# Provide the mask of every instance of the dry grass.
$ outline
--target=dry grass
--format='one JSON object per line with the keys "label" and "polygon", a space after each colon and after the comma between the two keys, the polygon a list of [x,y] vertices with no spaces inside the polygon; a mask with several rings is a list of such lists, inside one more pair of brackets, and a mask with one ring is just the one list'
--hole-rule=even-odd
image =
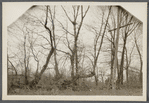
{"label": "dry grass", "polygon": [[133,96],[141,96],[142,94],[142,89],[138,89],[140,88],[136,89],[128,89],[114,90],[116,91],[110,90],[108,90],[104,89],[106,90],[101,90],[93,89],[90,91],[77,91],[67,90],[63,90],[61,91],[57,89],[53,89],[48,91],[45,89],[37,89],[39,90],[32,89],[34,90],[26,89],[15,89],[8,93],[10,94],[7,95],[113,95],[126,96],[124,95],[130,96],[128,95]]}

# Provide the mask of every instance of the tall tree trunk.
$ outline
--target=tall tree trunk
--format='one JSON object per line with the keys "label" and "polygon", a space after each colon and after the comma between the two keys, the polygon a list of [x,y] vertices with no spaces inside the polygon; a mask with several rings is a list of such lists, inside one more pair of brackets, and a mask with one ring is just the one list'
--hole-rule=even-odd
{"label": "tall tree trunk", "polygon": [[[111,42],[111,75],[110,75],[110,84],[112,84],[112,76],[113,76],[113,58],[115,57],[113,56],[113,45],[112,45],[112,42]],[[111,37],[111,41],[112,41],[112,37]],[[112,36],[112,35],[111,35]]]}
{"label": "tall tree trunk", "polygon": [[[97,44],[94,45],[94,65],[93,65],[93,72],[95,74],[95,70],[97,65],[97,60],[98,60],[99,54],[100,54],[101,48],[102,48],[103,40],[104,40],[105,32],[106,31],[107,25],[108,24],[108,20],[109,20],[110,12],[111,12],[111,5],[109,9],[109,12],[107,17],[106,22],[104,27],[104,29],[102,34],[102,37],[101,38],[100,46],[99,45],[98,51],[96,56],[96,46]],[[97,80],[95,76],[95,82]],[[96,42],[96,43],[98,43]],[[96,76],[96,75],[95,75]]]}
{"label": "tall tree trunk", "polygon": [[143,72],[142,74],[142,68],[143,64],[142,57],[139,47],[137,43],[137,40],[135,36],[135,42],[137,50],[139,55],[140,61],[140,71],[139,80],[142,87],[143,82],[142,84],[142,76]]}
{"label": "tall tree trunk", "polygon": [[27,67],[26,58],[27,60],[26,55],[26,34],[24,37],[24,62],[25,74],[25,84],[27,85],[28,84],[27,71],[28,68]]}
{"label": "tall tree trunk", "polygon": [[[55,76],[56,80],[59,79],[60,75],[58,68],[57,60],[56,55],[57,55],[56,50],[56,45],[55,32],[55,23],[54,25],[55,21],[54,23],[55,15],[55,5],[54,8],[54,13],[52,18],[52,13],[50,12],[52,20],[52,27],[53,35],[53,39],[54,49],[55,47],[54,51],[54,55],[55,67],[54,66],[56,74]],[[50,10],[51,12],[51,9]]]}
{"label": "tall tree trunk", "polygon": [[142,80],[142,73],[143,75],[142,70],[140,67],[140,77],[139,77],[141,86],[141,88],[143,83]]}
{"label": "tall tree trunk", "polygon": [[37,67],[35,75],[36,78],[38,75],[39,65],[39,61],[37,59]]}
{"label": "tall tree trunk", "polygon": [[56,77],[54,78],[58,79],[60,75],[58,68],[57,60],[56,55],[56,50],[54,50],[54,55],[55,65],[54,69],[55,67],[56,76],[55,74]]}
{"label": "tall tree trunk", "polygon": [[[56,72],[55,78],[58,79],[60,75],[58,68],[57,60],[56,56],[57,54],[56,53],[56,49],[54,49],[54,55],[55,67],[54,66],[55,70],[55,74]],[[56,48],[55,38],[55,34],[53,30],[53,35],[54,47]],[[53,26],[53,28],[54,28],[54,27]]]}
{"label": "tall tree trunk", "polygon": [[76,75],[78,75],[78,61],[77,48],[77,38],[75,38],[75,45],[74,43],[75,49],[75,61],[76,71]]}
{"label": "tall tree trunk", "polygon": [[120,89],[120,78],[121,74],[120,73],[120,69],[118,61],[118,57],[117,60],[117,76],[116,85],[117,89]]}
{"label": "tall tree trunk", "polygon": [[[128,70],[130,62],[129,64],[128,61],[128,57],[127,52],[127,48],[125,46],[126,56],[126,79],[127,87],[129,86],[128,75],[129,70],[128,72]],[[130,59],[131,61],[131,58]]]}
{"label": "tall tree trunk", "polygon": [[127,88],[129,83],[128,78],[128,65],[126,68],[126,78]]}
{"label": "tall tree trunk", "polygon": [[71,55],[70,56],[71,68],[72,72],[71,70],[71,78],[74,78],[74,55],[73,54]]}
{"label": "tall tree trunk", "polygon": [[117,62],[117,54],[119,41],[119,27],[120,29],[119,22],[119,7],[117,7],[117,11],[118,9],[117,14],[117,34],[115,44],[115,56],[114,61],[113,74],[112,87],[113,90],[116,89],[116,76]]}
{"label": "tall tree trunk", "polygon": [[[18,75],[17,70],[11,61],[10,62],[8,55],[7,57],[7,63],[9,61],[13,68],[15,72],[16,77]],[[8,65],[8,63],[6,64]],[[6,67],[8,68],[8,66]],[[8,73],[8,70],[7,71]]]}
{"label": "tall tree trunk", "polygon": [[131,56],[133,52],[133,50],[135,46],[136,45],[134,45],[129,56],[129,60],[128,57],[128,56],[127,52],[128,54],[127,49],[125,46],[126,58],[126,79],[127,87],[129,87],[129,76],[128,78],[129,74],[129,68],[131,61]]}
{"label": "tall tree trunk", "polygon": [[47,56],[46,62],[41,71],[39,75],[40,78],[41,76],[46,69],[48,65],[50,59],[54,51],[54,48],[52,46],[50,53],[49,51],[48,58]]}
{"label": "tall tree trunk", "polygon": [[49,53],[47,59],[46,57],[46,62],[44,66],[42,68],[41,72],[37,75],[33,81],[31,81],[30,86],[30,87],[34,87],[37,83],[38,85],[39,80],[40,80],[42,75],[46,69],[48,65],[50,59],[54,51],[54,48],[52,47],[50,52]]}
{"label": "tall tree trunk", "polygon": [[[140,78],[139,76],[141,86],[142,88],[143,81],[142,83],[143,78],[142,75],[143,77],[142,73],[143,75],[142,70],[143,62],[142,61],[142,57],[140,57]],[[140,54],[140,56],[141,56],[141,55]]]}
{"label": "tall tree trunk", "polygon": [[101,79],[102,77],[102,90],[104,88],[104,84],[103,73]]}
{"label": "tall tree trunk", "polygon": [[98,85],[98,79],[97,75],[93,76],[95,77],[95,81],[97,87]]}
{"label": "tall tree trunk", "polygon": [[120,70],[120,79],[119,77],[120,81],[119,79],[120,83],[119,81],[120,85],[123,85],[123,71],[124,59],[125,47],[127,38],[127,34],[125,34],[124,42],[123,47],[121,59]]}
{"label": "tall tree trunk", "polygon": [[139,78],[141,86],[141,88],[143,83],[142,80],[143,80],[142,78],[143,74],[142,76],[143,72],[142,74],[142,68],[143,64],[141,54],[140,56],[140,73]]}

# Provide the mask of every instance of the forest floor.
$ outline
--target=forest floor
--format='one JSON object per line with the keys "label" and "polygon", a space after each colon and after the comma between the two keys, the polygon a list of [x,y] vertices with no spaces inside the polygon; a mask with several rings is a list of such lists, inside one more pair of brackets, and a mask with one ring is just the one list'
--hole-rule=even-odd
{"label": "forest floor", "polygon": [[8,95],[111,95],[126,96],[141,96],[142,94],[142,89],[138,88],[133,88],[135,89],[126,89],[116,90],[112,91],[114,90],[109,90],[105,89],[105,90],[92,89],[89,91],[80,91],[64,90],[59,91],[61,90],[54,90],[54,89],[50,91],[49,91],[42,89],[34,90],[36,89],[29,90],[31,89],[16,89],[8,93]]}

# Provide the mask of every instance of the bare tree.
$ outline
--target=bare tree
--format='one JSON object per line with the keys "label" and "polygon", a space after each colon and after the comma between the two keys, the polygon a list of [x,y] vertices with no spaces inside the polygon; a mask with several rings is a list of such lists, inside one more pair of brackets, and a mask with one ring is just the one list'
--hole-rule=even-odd
{"label": "bare tree", "polygon": [[[10,63],[13,68],[15,72],[16,77],[18,75],[16,67],[14,65],[10,60],[8,55],[7,54],[7,59],[8,63]],[[9,68],[8,67],[8,69],[9,69]]]}
{"label": "bare tree", "polygon": [[77,43],[80,31],[81,27],[82,27],[83,21],[89,9],[89,5],[86,11],[85,12],[84,14],[83,11],[83,6],[81,6],[81,17],[81,21],[78,27],[78,29],[76,28],[77,24],[77,20],[80,7],[80,6],[72,6],[73,10],[74,15],[73,13],[74,18],[72,21],[69,16],[63,6],[62,7],[62,8],[64,11],[67,17],[72,24],[73,25],[74,33],[73,32],[74,40],[74,45],[73,49],[70,50],[73,51],[72,59],[72,61],[74,57],[75,59],[75,64],[76,68],[75,66],[76,70],[76,75],[78,75],[78,68],[79,70],[78,65],[78,60],[77,47]]}
{"label": "bare tree", "polygon": [[[23,37],[21,42],[21,39],[20,42],[18,43],[20,43],[18,47],[19,51],[22,52],[23,56],[23,58],[17,58],[18,59],[23,59],[18,61],[21,63],[22,68],[24,68],[25,83],[27,86],[28,82],[28,77],[29,63],[30,59],[29,61],[30,57],[30,51],[27,43],[28,39],[28,32],[26,28],[26,23],[21,23],[23,22],[19,23],[14,23],[13,27],[14,25],[14,28],[18,29],[18,31],[20,31]],[[14,53],[16,57],[19,57],[16,55],[19,55]],[[18,38],[16,35],[15,37],[18,39]],[[22,66],[22,62],[23,64],[25,66]],[[11,30],[8,31],[11,32]]]}
{"label": "bare tree", "polygon": [[129,58],[128,55],[127,48],[125,46],[126,58],[126,68],[125,66],[126,70],[126,78],[127,86],[128,88],[129,80],[128,78],[129,74],[128,76],[129,72],[129,67],[131,63],[132,59],[131,61],[133,51],[135,46],[136,45],[134,45],[131,50],[130,55],[129,53]]}
{"label": "bare tree", "polygon": [[[45,29],[46,29],[50,36],[50,40],[51,44],[50,42],[51,46],[51,50],[50,50],[48,55],[46,59],[46,61],[42,68],[42,69],[38,75],[39,76],[35,76],[37,77],[30,83],[30,87],[32,87],[38,83],[41,78],[42,75],[46,69],[49,63],[49,61],[55,50],[53,36],[54,35],[56,34],[52,34],[55,32],[52,33],[52,30],[47,26],[48,20],[48,18],[49,6],[46,6],[46,16],[45,21],[43,25]],[[52,26],[54,26],[53,24],[52,22]],[[54,31],[54,27],[53,28]]]}
{"label": "bare tree", "polygon": [[[135,18],[134,20],[133,16],[130,16],[126,11],[119,7],[117,7],[117,28],[115,28],[108,31],[111,32],[116,30],[117,32],[116,38],[113,47],[114,45],[114,57],[113,68],[114,68],[112,72],[110,73],[113,75],[112,78],[112,86],[114,90],[116,87],[116,83],[117,83],[119,89],[119,84],[123,84],[123,68],[124,62],[125,46],[127,41],[127,37],[135,30],[139,23]],[[124,35],[122,35],[123,39],[123,46],[121,59],[120,68],[118,62],[118,56],[117,58],[118,53],[119,39],[119,35],[120,33]],[[116,76],[116,71],[117,69],[118,79]]]}
{"label": "bare tree", "polygon": [[[133,16],[132,15],[129,19],[128,14],[126,14],[125,21],[125,23],[124,24],[122,22],[121,26],[123,24],[123,25],[128,25],[123,29],[125,29],[124,32],[123,43],[124,41],[123,46],[122,53],[120,66],[120,70],[119,72],[120,74],[119,73],[120,78],[118,78],[118,82],[122,85],[123,85],[123,74],[124,60],[125,48],[127,41],[128,36],[135,30],[139,23],[134,20],[133,20]],[[129,25],[127,24],[132,24],[132,25],[127,26]],[[133,24],[131,23],[133,22]]]}
{"label": "bare tree", "polygon": [[39,60],[38,58],[39,52],[37,53],[35,53],[34,45],[33,47],[35,41],[32,41],[33,38],[31,38],[30,42],[29,40],[31,52],[35,61],[37,62],[37,68],[35,73],[35,77],[37,77],[39,70]]}
{"label": "bare tree", "polygon": [[[138,55],[139,53],[140,65],[140,71],[139,80],[142,87],[142,75],[143,73],[142,72],[143,62],[140,48],[138,44],[138,39],[137,41],[138,38],[136,36],[137,32],[135,32],[135,37],[134,35],[135,44],[137,49]],[[138,27],[138,29],[139,29],[139,28]]]}
{"label": "bare tree", "polygon": [[[24,35],[24,46],[23,44],[24,48],[24,60],[25,74],[25,84],[28,85],[28,75],[29,65],[30,53],[30,49],[28,53],[27,53],[26,48],[26,36],[28,35]],[[28,57],[27,55],[28,54]]]}
{"label": "bare tree", "polygon": [[[105,34],[108,23],[109,18],[111,10],[112,5],[111,7],[110,5],[110,7],[108,7],[109,13],[108,11],[108,15],[106,19],[103,17],[105,17],[105,11],[102,11],[102,19],[100,29],[98,30],[100,30],[98,33],[96,29],[92,27],[92,28],[95,32],[93,33],[95,33],[94,46],[94,52],[93,56],[94,60],[93,65],[93,73],[95,74],[95,71],[97,64],[98,59],[102,46]],[[95,81],[97,87],[98,84],[98,79],[96,74],[95,76]],[[99,47],[98,47],[97,43],[98,45],[99,39],[101,36]],[[105,19],[105,23],[104,24],[104,19]],[[103,28],[105,29],[102,29]]]}
{"label": "bare tree", "polygon": [[50,8],[49,10],[52,23],[52,27],[53,39],[53,45],[55,49],[54,48],[54,53],[55,67],[54,66],[56,74],[55,78],[58,79],[60,78],[60,73],[59,73],[57,60],[56,53],[56,45],[55,32],[55,21],[54,23],[55,19],[55,5],[54,7],[54,11],[52,16],[52,12]]}
{"label": "bare tree", "polygon": [[[80,8],[80,6],[72,6],[73,10],[73,14],[74,18],[72,21],[69,16],[64,8],[65,7],[62,7],[69,21],[72,23],[74,32],[73,34],[67,31],[67,32],[73,36],[74,36],[74,40],[73,49],[70,47],[69,42],[67,37],[66,37],[68,45],[69,50],[70,48],[71,53],[70,57],[72,68],[72,73],[71,71],[72,77],[73,77],[71,82],[67,83],[69,84],[74,82],[80,78],[86,78],[91,77],[95,74],[93,73],[92,73],[88,75],[79,75],[78,60],[78,42],[77,44],[79,35],[83,22],[83,21],[90,7],[88,6],[87,10],[86,10],[84,14],[83,12],[83,6],[81,6],[81,12],[80,10],[81,14],[81,20],[79,24],[77,23],[77,19],[79,15],[78,15]],[[74,67],[74,62],[75,64],[76,74],[74,77],[74,70],[73,72]],[[78,24],[78,30],[76,27]]]}
{"label": "bare tree", "polygon": [[112,32],[113,28],[116,28],[116,23],[115,10],[112,10],[111,13],[111,17],[110,15],[111,19],[110,17],[111,23],[108,23],[107,27],[109,30],[110,37],[107,35],[105,35],[105,39],[109,41],[110,43],[110,49],[111,53],[110,51],[111,59],[110,63],[111,69],[110,67],[111,71],[110,76],[110,82],[109,80],[110,85],[109,86],[112,84],[113,76],[113,70],[114,66],[113,68],[114,63],[115,53],[115,43],[116,35],[116,31],[115,29],[112,33],[111,30]]}

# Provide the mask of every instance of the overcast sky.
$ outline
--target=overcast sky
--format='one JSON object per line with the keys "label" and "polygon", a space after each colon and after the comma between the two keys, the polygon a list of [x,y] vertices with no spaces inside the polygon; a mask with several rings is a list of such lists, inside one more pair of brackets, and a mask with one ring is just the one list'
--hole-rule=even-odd
{"label": "overcast sky", "polygon": [[[4,3],[8,5],[4,7],[7,7],[6,10],[8,12],[4,12],[8,15],[11,15],[6,17],[7,19],[6,18],[7,22],[7,26],[8,26],[12,23],[17,20],[18,16],[19,17],[33,5],[35,4],[39,5],[46,4],[47,6],[47,3],[31,3],[27,2],[27,4],[19,2],[17,3],[18,2],[14,3],[10,2],[8,3]],[[142,2],[134,3],[130,3],[132,2],[126,3],[127,2],[123,3],[114,2],[110,3],[111,2],[107,3],[108,2],[104,3],[99,3],[99,5],[121,5],[123,7],[132,14],[142,21],[144,20],[143,14],[144,16],[147,12],[147,3],[144,2],[140,3]],[[89,3],[91,4],[98,5],[98,3]],[[65,4],[64,1],[63,3]],[[81,4],[80,2],[79,4]]]}

